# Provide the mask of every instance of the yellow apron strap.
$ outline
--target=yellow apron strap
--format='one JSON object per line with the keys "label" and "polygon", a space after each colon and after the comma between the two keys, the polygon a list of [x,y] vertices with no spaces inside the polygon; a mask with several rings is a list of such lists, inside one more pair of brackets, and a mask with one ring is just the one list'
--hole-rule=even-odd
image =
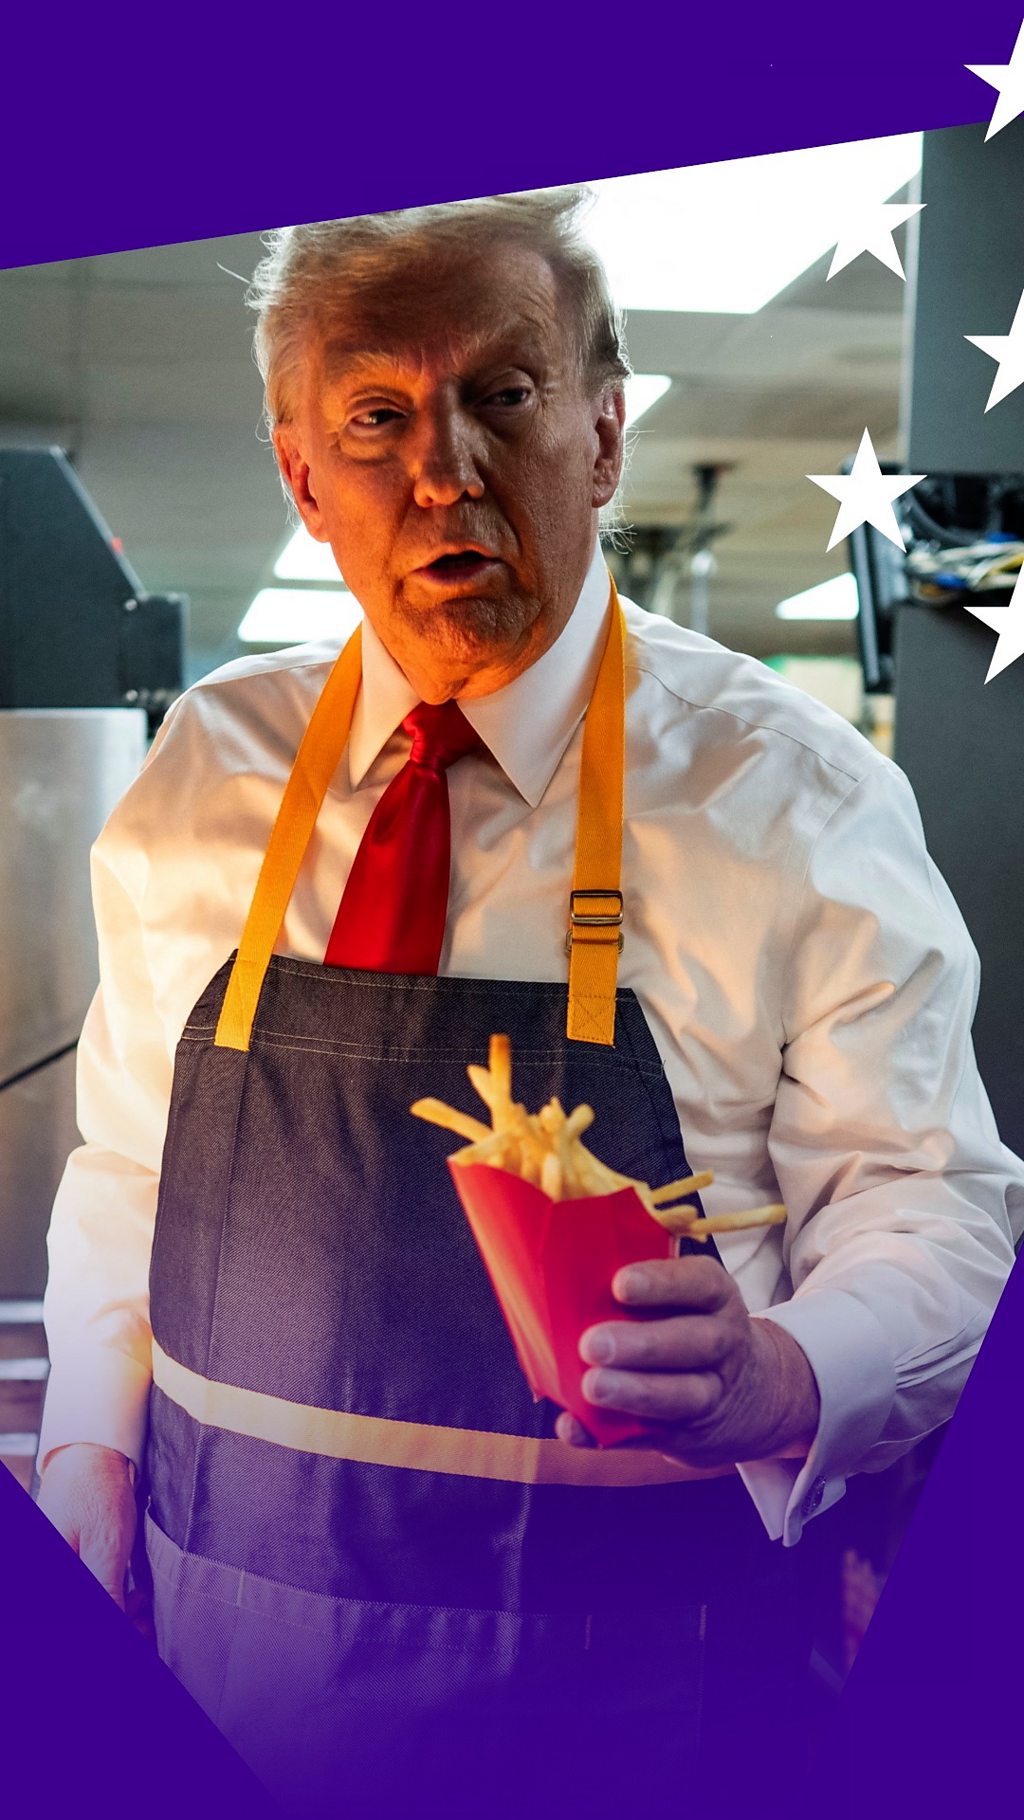
{"label": "yellow apron strap", "polygon": [[655,1451],[626,1448],[571,1448],[554,1439],[437,1426],[333,1410],[298,1403],[201,1376],[166,1354],[154,1339],[152,1350],[153,1382],[168,1397],[201,1424],[306,1453],[367,1464],[519,1483],[554,1483],[566,1485],[631,1486],[715,1477],[736,1470],[732,1465],[701,1469],[670,1460]]}
{"label": "yellow apron strap", "polygon": [[620,887],[625,757],[625,623],[613,580],[607,642],[585,721],[577,821],[577,836],[566,945],[569,958],[567,1037],[612,1046],[614,1041],[618,957],[622,947],[623,900]]}
{"label": "yellow apron strap", "polygon": [[214,1041],[216,1046],[247,1050],[263,981],[322,802],[346,745],[361,678],[361,626],[357,628],[341,652],[322,691],[301,742],[271,834],[227,988]]}
{"label": "yellow apron strap", "polygon": [[[613,580],[608,636],[585,722],[577,824],[577,841],[566,946],[569,957],[568,1038],[613,1045],[617,963],[621,946],[622,900],[620,889],[624,756],[624,619]],[[323,800],[346,745],[361,678],[361,634],[358,628],[338,657],[307,726],[276,817],[227,987],[214,1045],[247,1051],[262,985]]]}

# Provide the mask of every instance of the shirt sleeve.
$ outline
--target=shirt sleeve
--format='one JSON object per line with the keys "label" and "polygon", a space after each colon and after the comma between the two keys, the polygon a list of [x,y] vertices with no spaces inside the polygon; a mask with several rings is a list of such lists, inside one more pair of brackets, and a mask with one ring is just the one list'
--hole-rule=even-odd
{"label": "shirt sleeve", "polygon": [[954,900],[927,853],[914,794],[898,767],[883,759],[839,801],[812,844],[783,982],[782,1070],[769,1135],[769,1153],[789,1212],[784,1248],[793,1297],[761,1312],[795,1337],[811,1363],[822,1402],[818,1432],[806,1462],[773,1461],[740,1469],[770,1531],[793,1544],[807,1519],[839,1499],[852,1472],[884,1469],[951,1414],[1014,1260],[1012,1237],[1024,1224],[1024,1165],[1001,1143],[973,1053],[971,1030],[979,986],[978,958]]}
{"label": "shirt sleeve", "polygon": [[51,1362],[37,1458],[40,1471],[53,1450],[68,1443],[88,1441],[113,1447],[141,1466],[146,1430],[151,1364],[148,1283],[160,1167],[173,1067],[147,967],[143,926],[130,873],[119,861],[118,825],[123,806],[113,814],[93,848],[91,874],[101,980],[83,1026],[77,1056],[78,1122],[84,1143],[70,1156],[55,1199],[47,1240],[49,1263],[43,1313]]}

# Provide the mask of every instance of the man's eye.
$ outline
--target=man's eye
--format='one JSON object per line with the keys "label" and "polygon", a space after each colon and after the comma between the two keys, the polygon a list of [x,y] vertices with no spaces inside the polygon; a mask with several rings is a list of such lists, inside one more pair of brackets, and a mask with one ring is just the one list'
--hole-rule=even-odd
{"label": "man's eye", "polygon": [[351,425],[359,429],[365,428],[372,429],[379,427],[399,417],[400,413],[395,408],[381,406],[368,409],[355,415],[349,420]]}
{"label": "man's eye", "polygon": [[511,386],[490,394],[485,402],[489,404],[495,403],[502,407],[513,407],[521,404],[529,398],[531,389],[527,386]]}

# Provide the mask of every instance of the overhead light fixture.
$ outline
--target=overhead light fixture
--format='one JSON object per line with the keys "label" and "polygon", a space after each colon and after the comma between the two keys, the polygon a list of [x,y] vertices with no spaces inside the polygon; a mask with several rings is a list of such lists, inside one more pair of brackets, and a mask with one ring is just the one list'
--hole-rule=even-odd
{"label": "overhead light fixture", "polygon": [[637,373],[630,376],[625,382],[626,428],[631,428],[648,409],[670,388],[672,382],[670,375]]}
{"label": "overhead light fixture", "polygon": [[858,612],[858,596],[856,580],[852,573],[846,572],[785,599],[775,607],[775,616],[784,620],[854,620]]}
{"label": "overhead light fixture", "polygon": [[909,134],[592,182],[597,199],[583,230],[603,259],[614,298],[623,309],[744,314],[756,312],[836,244],[850,215],[888,200],[909,183],[921,167],[921,134]]}
{"label": "overhead light fixture", "polygon": [[337,564],[329,544],[319,542],[312,538],[303,524],[289,536],[273,567],[273,576],[286,581],[311,582],[330,582],[341,586]]}
{"label": "overhead light fixture", "polygon": [[238,637],[244,643],[289,645],[321,640],[347,637],[363,617],[362,610],[354,596],[346,589],[269,587],[258,591],[238,628]]}

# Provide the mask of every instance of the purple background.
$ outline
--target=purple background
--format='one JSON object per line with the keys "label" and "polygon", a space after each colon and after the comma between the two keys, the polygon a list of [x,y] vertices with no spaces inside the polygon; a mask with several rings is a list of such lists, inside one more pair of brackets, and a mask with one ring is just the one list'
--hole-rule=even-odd
{"label": "purple background", "polygon": [[218,19],[214,7],[148,13],[144,8],[69,11],[58,27],[31,5],[3,31],[4,96],[0,119],[0,264],[23,264],[413,204],[987,119],[995,96],[962,64],[1007,61],[1021,17],[1021,1],[823,0],[819,5],[672,7],[616,8],[607,23],[576,10],[564,18],[549,1],[510,8],[416,14],[417,25],[402,31],[397,13],[317,18],[310,6]]}
{"label": "purple background", "polygon": [[[653,8],[620,11],[611,22],[559,19],[546,7],[418,16],[420,37],[373,11],[371,26],[302,9],[235,17],[130,11],[60,20],[33,7],[3,29],[4,102],[0,125],[0,265],[25,264],[411,204],[987,119],[995,98],[962,64],[1007,62],[1021,19],[1021,2],[960,5],[868,0],[673,13],[657,26]],[[764,1811],[941,1815],[1016,1805],[1023,1605],[1015,1559],[1024,1467],[1019,1386],[1024,1385],[1024,1278],[1015,1273],[920,1505],[809,1788],[795,1789],[781,1759],[767,1770]],[[9,1477],[0,1471],[0,1711],[8,1722],[3,1791],[14,1813],[106,1812],[260,1814],[264,1803],[245,1770]]]}

